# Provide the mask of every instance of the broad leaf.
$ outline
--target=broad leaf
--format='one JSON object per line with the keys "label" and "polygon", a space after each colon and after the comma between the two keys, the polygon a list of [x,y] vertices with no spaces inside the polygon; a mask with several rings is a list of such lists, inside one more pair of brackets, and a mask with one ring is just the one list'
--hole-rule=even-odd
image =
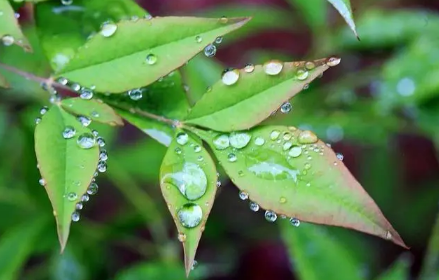
{"label": "broad leaf", "polygon": [[286,245],[295,271],[301,280],[319,280],[323,279],[330,280],[354,280],[365,279],[364,275],[361,275],[361,268],[362,263],[354,257],[352,251],[339,236],[331,235],[327,228],[320,225],[316,225],[307,223],[301,224],[298,229],[286,221],[282,221],[281,226],[283,239]]}
{"label": "broad leaf", "polygon": [[1,75],[0,76],[0,87],[7,88],[10,86],[6,79],[6,78]]}
{"label": "broad leaf", "polygon": [[348,25],[358,39],[358,37],[356,26],[354,20],[350,2],[350,0],[328,0],[338,11],[345,20]]}
{"label": "broad leaf", "polygon": [[5,232],[0,237],[0,279],[18,279],[19,274],[21,269],[25,264],[33,250],[35,242],[38,242],[38,238],[41,233],[46,223],[46,219],[36,218],[38,219],[29,220],[24,223],[12,228]]}
{"label": "broad leaf", "polygon": [[119,125],[123,125],[123,122],[120,116],[109,106],[101,101],[94,100],[86,100],[79,98],[68,98],[70,99],[65,99],[61,102],[61,106],[67,111],[76,115],[80,115],[85,116],[89,118],[94,121],[107,124],[114,126]]}
{"label": "broad leaf", "polygon": [[178,130],[172,142],[163,161],[160,172],[160,182],[162,193],[177,227],[179,240],[181,241],[184,249],[186,274],[188,275],[193,265],[195,255],[201,235],[204,230],[206,222],[214,201],[217,188],[216,184],[217,178],[215,164],[212,160],[208,152],[203,148],[201,140],[193,137],[186,133]]}
{"label": "broad leaf", "polygon": [[226,34],[240,27],[247,22],[249,18],[212,19],[185,17],[159,17],[151,19],[145,18],[134,21],[130,20],[120,21],[112,27],[117,28],[113,34],[96,34],[82,47],[78,51],[75,56],[63,70],[58,72],[58,76],[64,77],[71,81],[76,82],[87,88],[95,86],[97,92],[121,93],[132,89],[147,86],[177,68],[181,66],[218,37]]}
{"label": "broad leaf", "polygon": [[0,0],[0,18],[2,23],[0,26],[0,38],[3,45],[9,46],[15,44],[21,47],[28,52],[32,52],[32,48],[27,39],[23,34],[21,30],[17,19],[15,16],[15,12],[11,6],[9,1],[5,0]]}
{"label": "broad leaf", "polygon": [[84,44],[89,36],[99,31],[102,24],[108,21],[115,22],[132,17],[143,17],[148,13],[137,5],[135,1],[127,0],[113,0],[109,1],[93,0],[75,0],[73,5],[69,6],[63,5],[58,1],[54,1],[37,5],[35,9],[35,17],[40,38],[45,52],[50,61],[52,68],[56,71],[61,70],[74,56],[78,48]]}
{"label": "broad leaf", "polygon": [[198,131],[202,138],[211,145],[216,156],[228,175],[237,187],[262,208],[283,215],[305,221],[322,224],[346,227],[381,237],[404,247],[406,247],[399,235],[385,218],[375,203],[350,173],[343,163],[329,147],[317,139],[316,135],[309,131],[301,131],[293,127],[277,126],[262,126],[247,132],[234,132],[229,135],[214,132],[210,133]]}
{"label": "broad leaf", "polygon": [[[396,260],[394,264],[392,264],[390,268],[376,279],[377,280],[409,280],[410,278],[410,256],[406,255],[401,255],[403,256],[399,257],[397,261]],[[429,279],[435,279],[433,278],[426,278]]]}
{"label": "broad leaf", "polygon": [[423,264],[419,280],[429,280],[433,279],[435,280],[439,279],[439,215],[438,215],[435,223],[432,230],[427,251]]}
{"label": "broad leaf", "polygon": [[[187,118],[187,123],[198,125],[220,131],[230,131],[246,129],[250,128],[264,120],[283,103],[298,93],[312,81],[319,76],[330,67],[329,65],[335,66],[339,63],[340,59],[336,58],[323,59],[307,62],[293,62],[283,63],[276,60],[270,61],[262,65],[253,66],[242,69],[229,71],[226,75],[230,74],[231,78],[236,77],[239,73],[239,79],[234,83],[230,85],[226,85],[223,81],[225,76],[213,86],[193,108]],[[225,83],[229,83],[228,79]]]}
{"label": "broad leaf", "polygon": [[[69,233],[72,216],[76,209],[76,203],[80,202],[92,180],[98,164],[99,158],[99,149],[97,145],[92,146],[95,140],[89,128],[83,126],[76,118],[57,106],[53,106],[42,118],[42,121],[36,126],[35,133],[35,150],[41,175],[45,182],[45,187],[52,205],[54,211],[54,215],[57,223],[58,235],[62,252],[65,248]],[[82,139],[81,146],[77,143]],[[91,147],[89,149],[81,147]],[[70,129],[69,133],[65,130]]]}

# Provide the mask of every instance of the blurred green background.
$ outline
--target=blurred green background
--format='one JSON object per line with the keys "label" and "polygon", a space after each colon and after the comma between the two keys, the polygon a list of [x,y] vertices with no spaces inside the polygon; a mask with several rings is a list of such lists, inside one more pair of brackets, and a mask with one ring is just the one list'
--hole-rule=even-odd
{"label": "blurred green background", "polygon": [[[227,67],[243,67],[247,62],[257,64],[273,58],[290,61],[324,57],[335,54],[342,58],[342,63],[330,71],[291,101],[293,108],[289,114],[276,113],[266,123],[280,123],[313,130],[337,151],[343,154],[345,163],[375,201],[411,249],[407,251],[381,239],[345,229],[317,226],[304,223],[298,228],[291,227],[284,219],[274,224],[266,222],[261,212],[255,214],[249,210],[247,202],[241,201],[233,184],[224,177],[197,254],[198,265],[189,279],[299,279],[303,280],[410,279],[439,279],[439,275],[428,276],[423,265],[438,266],[439,248],[431,249],[428,261],[425,256],[438,209],[439,189],[439,1],[381,0],[352,1],[352,5],[361,41],[357,41],[338,13],[325,0],[149,0],[137,2],[153,15],[252,16],[253,20],[243,28],[224,38],[214,59],[199,55],[181,69],[192,101],[196,101]],[[39,177],[33,146],[34,119],[43,105],[47,105],[47,94],[34,82],[7,75],[16,88],[0,91],[0,280],[19,279],[29,280],[142,279],[185,279],[181,250],[172,219],[167,210],[159,188],[158,171],[166,149],[130,125],[118,129],[92,124],[105,137],[109,154],[109,171],[98,179],[99,193],[85,205],[80,222],[73,225],[68,245],[64,254],[60,255],[52,209],[43,187],[38,184]],[[35,54],[25,54],[17,47],[0,47],[0,61],[42,76],[48,75],[48,65],[40,51],[27,6],[19,11],[35,50]]]}

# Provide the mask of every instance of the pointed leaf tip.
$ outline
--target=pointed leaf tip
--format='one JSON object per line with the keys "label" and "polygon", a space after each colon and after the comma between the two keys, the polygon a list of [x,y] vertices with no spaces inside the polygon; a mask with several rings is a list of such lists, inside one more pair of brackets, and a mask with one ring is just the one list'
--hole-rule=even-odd
{"label": "pointed leaf tip", "polygon": [[328,0],[341,15],[345,20],[348,25],[353,32],[356,37],[359,38],[356,28],[355,22],[353,16],[352,8],[351,7],[350,0]]}

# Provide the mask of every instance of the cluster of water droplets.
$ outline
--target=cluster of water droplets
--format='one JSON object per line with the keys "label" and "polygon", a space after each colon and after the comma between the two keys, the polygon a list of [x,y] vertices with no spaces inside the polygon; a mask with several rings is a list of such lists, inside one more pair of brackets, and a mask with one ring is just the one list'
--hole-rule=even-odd
{"label": "cluster of water droplets", "polygon": [[[217,45],[221,44],[223,40],[223,37],[219,36],[211,43],[207,45],[204,49],[204,55],[207,57],[212,57],[216,55],[217,49]],[[201,43],[203,42],[203,38],[201,35],[197,35],[195,38],[196,43]],[[228,22],[228,20],[226,17],[222,17],[220,20],[220,22],[224,24]]]}

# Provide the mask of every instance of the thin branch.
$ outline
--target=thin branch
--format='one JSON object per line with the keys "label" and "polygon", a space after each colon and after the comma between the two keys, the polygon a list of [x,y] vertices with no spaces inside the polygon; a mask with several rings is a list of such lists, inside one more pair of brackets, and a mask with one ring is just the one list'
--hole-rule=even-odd
{"label": "thin branch", "polygon": [[6,64],[0,63],[0,67],[8,71],[12,72],[25,78],[29,80],[31,80],[35,81],[39,83],[45,83],[49,85],[51,85],[53,82],[54,81],[50,78],[45,78],[39,77],[16,68]]}

